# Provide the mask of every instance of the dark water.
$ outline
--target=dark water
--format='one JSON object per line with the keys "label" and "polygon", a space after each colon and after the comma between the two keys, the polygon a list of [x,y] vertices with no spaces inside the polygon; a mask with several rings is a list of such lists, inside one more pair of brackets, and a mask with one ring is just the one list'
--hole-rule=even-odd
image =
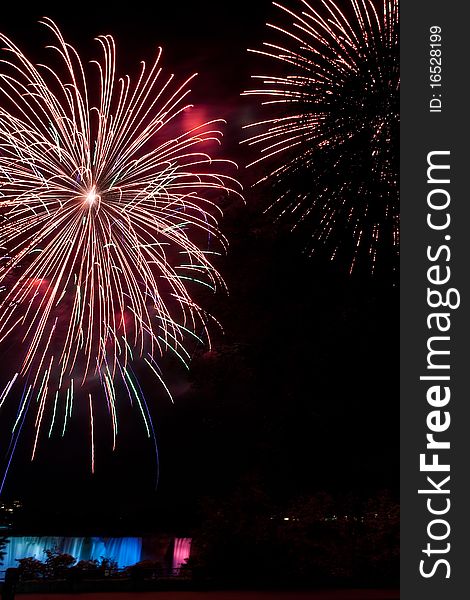
{"label": "dark water", "polygon": [[193,592],[156,592],[134,593],[109,593],[65,595],[53,594],[15,595],[15,600],[132,600],[136,598],[143,600],[399,600],[399,590],[324,590],[319,591],[290,592],[286,591],[281,592],[265,591],[229,591]]}

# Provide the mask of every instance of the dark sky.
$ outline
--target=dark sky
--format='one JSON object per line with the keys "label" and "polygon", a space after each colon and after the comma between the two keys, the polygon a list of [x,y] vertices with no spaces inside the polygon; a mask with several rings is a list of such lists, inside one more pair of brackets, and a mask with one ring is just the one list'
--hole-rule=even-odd
{"label": "dark sky", "polygon": [[[109,430],[104,430],[97,446],[97,473],[92,477],[89,472],[88,434],[79,416],[66,439],[49,442],[32,465],[27,461],[28,441],[18,450],[6,488],[7,496],[24,498],[45,532],[84,527],[116,530],[119,522],[125,530],[190,526],[196,520],[200,498],[223,496],[240,487],[261,486],[277,504],[322,489],[367,493],[385,487],[397,492],[398,436],[398,295],[390,277],[372,278],[366,274],[350,279],[339,266],[319,258],[310,260],[302,254],[302,241],[275,225],[261,211],[259,197],[247,187],[247,207],[234,200],[227,208],[222,230],[232,243],[228,256],[218,265],[230,288],[230,297],[200,298],[224,325],[226,336],[215,334],[214,352],[197,351],[189,377],[169,360],[165,370],[176,401],[174,407],[144,378],[145,390],[153,409],[160,451],[160,485],[155,493],[155,466],[153,446],[145,439],[143,425],[131,410],[123,416],[121,437],[117,452],[111,456]],[[62,3],[60,10],[41,2],[41,14],[35,14],[22,3],[12,4],[0,16],[0,28],[34,56],[49,38],[35,22],[43,15],[52,17],[85,57],[94,44],[89,41],[99,33],[113,33],[118,45],[118,59],[125,72],[132,72],[138,60],[150,58],[156,46],[164,45],[164,63],[179,74],[201,73],[191,99],[229,121],[223,153],[243,164],[243,157],[236,148],[241,124],[255,109],[238,94],[248,86],[253,60],[245,50],[260,43],[265,34],[264,23],[272,12],[270,1],[193,3],[163,2],[147,3],[129,2],[130,9],[122,12],[98,2]],[[240,179],[249,182],[241,163]],[[7,434],[2,427],[2,447]]]}
{"label": "dark sky", "polygon": [[95,45],[89,42],[98,34],[112,34],[118,42],[118,59],[124,71],[132,71],[140,60],[150,60],[157,46],[163,45],[166,63],[172,68],[178,67],[181,73],[199,72],[205,101],[209,102],[232,95],[236,96],[244,79],[250,71],[246,48],[258,42],[263,32],[267,15],[272,13],[271,3],[265,0],[216,3],[210,2],[179,3],[175,2],[158,2],[152,3],[132,2],[132,9],[120,11],[105,3],[87,1],[77,4],[77,10],[72,12],[64,1],[58,5],[45,2],[40,4],[39,12],[9,3],[8,8],[2,9],[1,22],[3,32],[22,42],[21,46],[35,51],[47,38],[36,23],[43,16],[48,16],[56,21],[67,38],[75,43],[84,57]]}

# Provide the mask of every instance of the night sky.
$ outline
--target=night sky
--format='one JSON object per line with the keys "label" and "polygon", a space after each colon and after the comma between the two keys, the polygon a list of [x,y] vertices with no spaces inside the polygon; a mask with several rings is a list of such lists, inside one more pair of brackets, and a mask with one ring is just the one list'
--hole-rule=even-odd
{"label": "night sky", "polygon": [[[88,429],[79,407],[67,438],[43,444],[33,465],[29,462],[30,442],[25,436],[14,460],[5,491],[6,497],[25,500],[28,529],[48,534],[84,531],[114,533],[191,528],[198,521],[199,507],[204,498],[222,498],[243,489],[261,487],[278,506],[319,490],[364,494],[382,489],[398,492],[398,292],[391,272],[373,278],[366,272],[349,277],[346,265],[333,263],[320,254],[310,259],[303,252],[303,240],[262,213],[265,192],[250,189],[254,174],[244,172],[245,155],[238,148],[242,124],[256,116],[256,99],[239,97],[250,85],[249,76],[257,71],[255,59],[245,49],[258,46],[265,36],[264,22],[273,14],[270,1],[214,3],[130,3],[126,13],[96,2],[76,2],[72,11],[65,2],[59,10],[42,3],[39,15],[19,3],[0,14],[0,28],[32,56],[41,60],[48,35],[36,22],[43,14],[52,17],[83,55],[92,58],[98,47],[91,39],[99,33],[111,33],[116,39],[121,73],[136,72],[139,60],[152,58],[156,45],[164,46],[163,64],[181,78],[199,71],[191,99],[209,118],[222,117],[228,121],[221,154],[240,163],[239,177],[245,188],[246,205],[235,198],[225,201],[221,230],[230,242],[229,254],[217,263],[231,294],[201,295],[198,299],[224,326],[225,336],[213,329],[214,350],[194,348],[193,367],[188,374],[168,357],[162,364],[175,399],[174,406],[147,375],[142,374],[144,389],[154,416],[160,456],[160,481],[156,490],[155,451],[135,410],[124,411],[117,452],[111,454],[111,429],[103,426],[96,448],[96,475],[90,475]],[[7,447],[8,429],[0,421],[0,451]]]}

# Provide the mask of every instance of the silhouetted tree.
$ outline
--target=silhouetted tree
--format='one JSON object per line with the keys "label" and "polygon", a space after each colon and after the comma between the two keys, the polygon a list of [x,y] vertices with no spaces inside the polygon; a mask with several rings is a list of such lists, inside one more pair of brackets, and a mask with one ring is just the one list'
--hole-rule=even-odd
{"label": "silhouetted tree", "polygon": [[262,581],[314,585],[343,582],[372,583],[396,583],[398,579],[399,523],[398,505],[388,492],[377,492],[369,498],[346,494],[319,492],[302,497],[293,498],[282,506],[275,506],[259,482],[246,482],[247,486],[239,487],[223,498],[207,501],[204,507],[206,520],[200,531],[195,533],[193,558],[212,576],[230,581]]}
{"label": "silhouetted tree", "polygon": [[5,536],[0,536],[0,565],[2,564],[5,556],[6,552],[5,548],[9,541]]}

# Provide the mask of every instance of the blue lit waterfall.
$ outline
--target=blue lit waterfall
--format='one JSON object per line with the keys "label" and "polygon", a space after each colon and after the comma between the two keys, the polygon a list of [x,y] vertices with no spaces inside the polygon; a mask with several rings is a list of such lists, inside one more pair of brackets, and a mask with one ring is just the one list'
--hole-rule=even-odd
{"label": "blue lit waterfall", "polygon": [[62,553],[70,554],[78,560],[99,560],[103,557],[117,562],[119,568],[133,565],[141,560],[142,546],[142,538],[134,537],[111,538],[95,537],[11,537],[6,547],[6,554],[0,569],[4,572],[7,568],[19,566],[16,559],[29,557],[33,557],[43,561],[45,557],[44,550],[56,548]]}

